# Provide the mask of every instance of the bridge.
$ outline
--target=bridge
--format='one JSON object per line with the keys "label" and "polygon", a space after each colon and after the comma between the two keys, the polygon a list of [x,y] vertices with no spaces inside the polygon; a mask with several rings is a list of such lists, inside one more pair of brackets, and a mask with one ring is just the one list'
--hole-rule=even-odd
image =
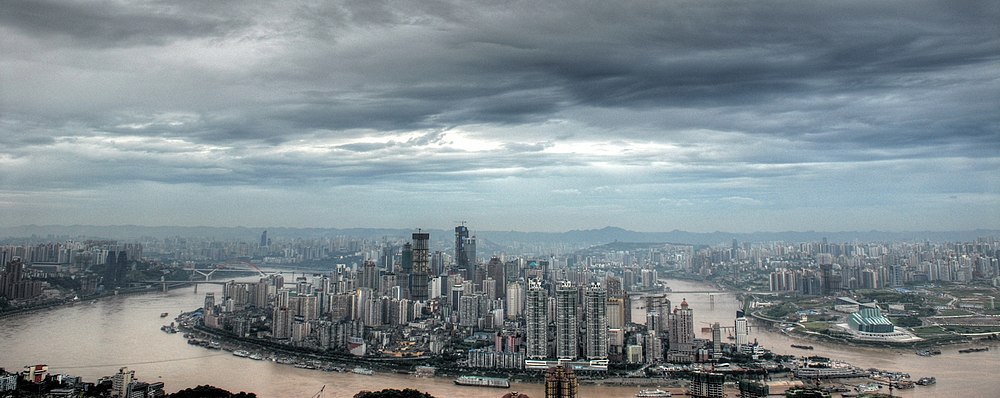
{"label": "bridge", "polygon": [[166,280],[161,278],[160,280],[152,280],[134,281],[133,284],[160,284],[163,292],[167,291],[169,286],[183,284],[191,284],[195,286],[195,293],[197,293],[197,286],[200,284],[208,284],[225,285],[229,281],[215,280],[216,281],[208,280],[201,281],[197,280]]}

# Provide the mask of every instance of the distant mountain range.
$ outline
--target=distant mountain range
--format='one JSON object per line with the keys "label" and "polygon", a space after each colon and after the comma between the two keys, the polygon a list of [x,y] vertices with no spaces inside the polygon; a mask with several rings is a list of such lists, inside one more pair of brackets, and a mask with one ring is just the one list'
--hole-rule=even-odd
{"label": "distant mountain range", "polygon": [[[806,242],[820,241],[825,238],[832,243],[850,242],[901,241],[963,242],[985,237],[1000,237],[1000,230],[984,229],[965,231],[857,231],[823,232],[811,231],[757,232],[747,233],[713,232],[703,233],[674,230],[669,232],[638,232],[615,227],[606,227],[601,229],[573,230],[565,232],[472,231],[482,242],[503,245],[518,243],[566,243],[578,245],[618,242],[654,242],[711,245],[728,243],[733,240],[758,242],[767,241]],[[239,227],[200,227],[123,225],[113,226],[73,225],[68,226],[50,225],[27,225],[15,227],[0,227],[0,239],[30,238],[55,240],[76,239],[99,239],[134,240],[143,237],[163,238],[176,236],[193,238],[238,239],[254,242],[260,237],[262,231],[267,230],[270,238],[313,238],[343,236],[376,239],[409,238],[414,229],[349,228],[345,229],[331,228]],[[423,229],[431,234],[432,241],[440,239],[451,240],[454,235],[454,230],[433,230]]]}

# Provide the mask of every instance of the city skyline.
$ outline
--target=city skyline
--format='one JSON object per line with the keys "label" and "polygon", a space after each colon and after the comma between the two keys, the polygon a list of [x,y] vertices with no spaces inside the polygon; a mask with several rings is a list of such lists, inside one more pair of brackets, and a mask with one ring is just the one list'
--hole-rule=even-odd
{"label": "city skyline", "polygon": [[11,1],[0,5],[0,87],[0,227],[36,224],[332,227],[447,228],[467,219],[475,230],[563,231],[617,226],[634,231],[947,231],[1000,226],[1000,104],[999,7],[993,2],[817,3],[770,1],[739,4],[708,2],[562,3],[307,4],[198,3],[163,5],[134,2],[88,4],[42,1]]}

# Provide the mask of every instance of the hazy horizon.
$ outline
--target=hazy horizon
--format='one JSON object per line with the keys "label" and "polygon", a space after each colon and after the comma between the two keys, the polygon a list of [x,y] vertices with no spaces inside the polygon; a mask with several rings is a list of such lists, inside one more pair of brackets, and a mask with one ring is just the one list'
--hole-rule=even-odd
{"label": "hazy horizon", "polygon": [[89,3],[17,0],[0,3],[0,215],[0,228],[27,225],[283,225],[294,228],[344,228],[392,225],[445,229],[464,219],[475,230],[570,231],[616,226],[635,231],[959,231],[1000,228],[1000,3],[983,1],[833,2],[762,1],[741,3],[693,1],[586,2],[280,3],[229,2],[152,3],[133,1]]}

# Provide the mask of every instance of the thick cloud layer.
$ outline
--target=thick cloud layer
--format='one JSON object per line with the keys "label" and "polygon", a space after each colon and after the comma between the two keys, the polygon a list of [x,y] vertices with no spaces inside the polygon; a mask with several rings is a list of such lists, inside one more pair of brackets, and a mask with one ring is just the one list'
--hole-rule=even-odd
{"label": "thick cloud layer", "polygon": [[1000,226],[1000,4],[991,1],[809,2],[794,1],[502,2],[312,2],[6,1],[0,5],[0,204],[3,226],[33,223],[443,227],[460,218],[481,229],[557,230],[617,225],[638,230],[972,229]]}

